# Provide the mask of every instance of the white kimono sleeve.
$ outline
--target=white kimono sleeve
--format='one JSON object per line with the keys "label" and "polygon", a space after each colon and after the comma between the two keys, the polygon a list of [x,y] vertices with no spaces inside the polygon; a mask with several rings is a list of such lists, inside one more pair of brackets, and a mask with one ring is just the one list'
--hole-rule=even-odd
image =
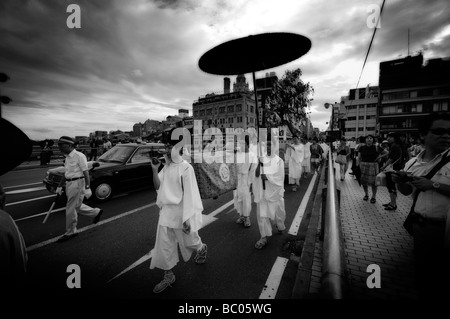
{"label": "white kimono sleeve", "polygon": [[201,198],[196,178],[193,167],[189,164],[185,166],[182,175],[183,199],[183,215],[182,222],[189,220],[191,231],[194,232],[198,231],[202,226],[202,215],[203,207]]}
{"label": "white kimono sleeve", "polygon": [[284,185],[285,176],[284,167],[284,161],[280,158],[279,157],[277,164],[277,171],[272,174],[267,174],[266,176],[269,182],[275,185],[283,187]]}

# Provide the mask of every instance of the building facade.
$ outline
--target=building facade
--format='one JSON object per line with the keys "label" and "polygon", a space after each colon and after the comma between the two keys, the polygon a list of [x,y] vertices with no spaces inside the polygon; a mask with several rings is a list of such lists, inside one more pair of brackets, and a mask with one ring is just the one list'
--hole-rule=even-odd
{"label": "building facade", "polygon": [[415,56],[409,56],[405,58],[380,63],[379,85],[380,89],[378,117],[379,121],[379,132],[381,136],[385,136],[388,132],[396,132],[400,134],[404,134],[408,137],[416,137],[420,136],[417,129],[419,121],[427,115],[433,112],[449,111],[450,95],[450,58],[444,59],[440,58],[428,60],[424,63],[422,54]]}
{"label": "building facade", "polygon": [[377,123],[378,95],[379,95],[377,86],[367,86],[369,87],[352,89],[349,92],[349,96],[343,97],[341,103],[345,108],[346,112],[345,116],[340,115],[343,112],[338,112],[337,116],[338,126],[346,139],[369,135],[377,135]]}

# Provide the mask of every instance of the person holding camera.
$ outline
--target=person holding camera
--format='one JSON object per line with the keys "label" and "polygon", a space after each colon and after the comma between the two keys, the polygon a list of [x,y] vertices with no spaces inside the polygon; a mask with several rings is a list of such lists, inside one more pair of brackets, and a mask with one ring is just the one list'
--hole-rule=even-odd
{"label": "person holding camera", "polygon": [[397,183],[398,190],[404,195],[412,194],[413,200],[412,214],[413,218],[412,230],[414,241],[414,250],[416,262],[416,275],[420,296],[424,298],[449,298],[450,274],[450,161],[450,113],[439,114],[435,113],[430,115],[419,124],[419,131],[424,140],[425,149],[406,163],[404,171],[392,174],[393,181]]}
{"label": "person holding camera", "polygon": [[56,190],[57,195],[62,195],[62,188],[65,183],[65,191],[67,196],[66,213],[66,233],[58,239],[58,243],[66,241],[78,235],[77,228],[78,214],[94,218],[94,224],[98,223],[103,212],[101,208],[93,208],[82,203],[84,198],[90,198],[92,194],[90,187],[90,181],[86,155],[74,149],[75,140],[67,136],[62,136],[58,141],[59,150],[64,154],[65,158],[64,166],[65,172]]}

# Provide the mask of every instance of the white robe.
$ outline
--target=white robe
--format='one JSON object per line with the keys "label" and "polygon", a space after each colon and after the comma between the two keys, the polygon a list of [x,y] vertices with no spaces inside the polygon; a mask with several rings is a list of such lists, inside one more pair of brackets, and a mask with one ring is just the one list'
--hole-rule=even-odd
{"label": "white robe", "polygon": [[[179,261],[177,246],[179,246],[184,261],[188,261],[194,251],[202,247],[202,241],[198,234],[198,230],[202,227],[202,215],[203,207],[193,167],[180,157],[179,159],[165,166],[158,174],[160,181],[160,187],[157,191],[157,196],[156,205],[161,208],[158,223],[157,234],[151,262],[150,269],[157,268],[168,270],[173,268]],[[183,233],[183,223],[188,220],[191,228],[190,234]]]}
{"label": "white robe", "polygon": [[264,165],[261,174],[263,173],[267,176],[267,180],[265,182],[265,189],[263,189],[263,183],[261,176],[255,177],[253,185],[254,199],[255,203],[260,203],[260,216],[275,219],[275,212],[280,203],[284,198],[284,182],[285,178],[284,169],[284,161],[279,156],[275,155],[272,157],[264,157],[263,161]]}
{"label": "white robe", "polygon": [[239,215],[247,217],[250,215],[251,207],[251,200],[250,185],[252,184],[255,170],[257,165],[257,160],[255,155],[251,152],[246,153],[244,152],[238,152],[236,155],[236,159],[237,175],[238,179],[237,188],[233,193],[234,197],[234,206],[237,211]]}
{"label": "white robe", "polygon": [[289,184],[295,184],[295,183],[294,179],[298,179],[301,178],[302,170],[302,163],[304,159],[305,153],[305,148],[303,144],[298,144],[300,145],[291,145],[295,148],[293,149],[289,147],[288,149],[289,155]]}

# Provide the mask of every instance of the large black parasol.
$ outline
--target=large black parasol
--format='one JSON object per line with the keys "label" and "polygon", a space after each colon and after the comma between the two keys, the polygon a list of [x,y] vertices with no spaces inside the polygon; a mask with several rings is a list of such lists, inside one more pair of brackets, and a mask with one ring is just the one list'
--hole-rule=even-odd
{"label": "large black parasol", "polygon": [[253,35],[229,41],[221,44],[208,51],[200,58],[199,63],[200,69],[208,73],[219,75],[235,75],[255,72],[279,66],[292,61],[307,53],[311,47],[311,42],[308,38],[298,34],[288,33],[262,33],[264,34]]}
{"label": "large black parasol", "polygon": [[262,33],[232,40],[221,44],[206,52],[199,60],[199,68],[205,72],[218,75],[236,75],[248,73],[252,73],[253,79],[255,104],[257,123],[259,127],[259,112],[257,98],[256,87],[255,72],[279,66],[292,61],[307,53],[311,47],[311,42],[308,38],[298,34],[290,33]]}

